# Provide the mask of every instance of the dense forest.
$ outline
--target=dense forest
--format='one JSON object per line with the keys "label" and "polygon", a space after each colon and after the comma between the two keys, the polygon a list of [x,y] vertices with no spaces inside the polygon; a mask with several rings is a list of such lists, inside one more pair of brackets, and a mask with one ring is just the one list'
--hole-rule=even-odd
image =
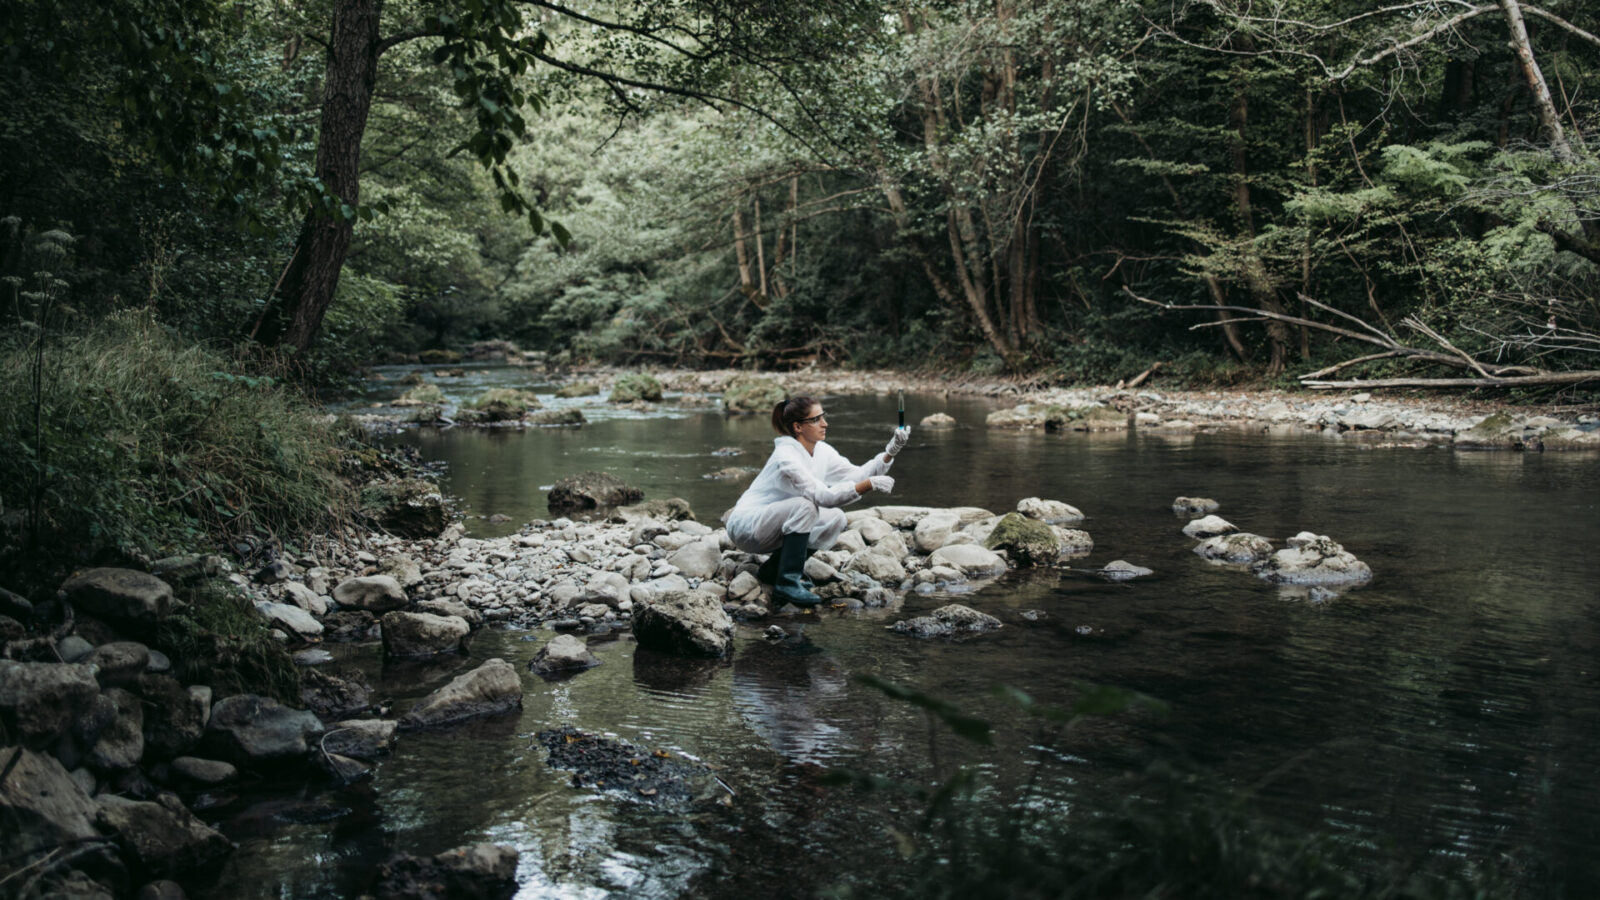
{"label": "dense forest", "polygon": [[371,360],[493,337],[587,361],[661,365],[932,364],[974,372],[1044,372],[1068,381],[1117,381],[1161,363],[1163,375],[1222,383],[1282,376],[1555,385],[1586,381],[1597,344],[1595,158],[1587,146],[1600,37],[1576,0],[1403,3],[1059,0],[882,4],[862,0],[565,4],[487,0],[455,5],[349,0],[310,4],[214,4],[195,0],[11,3],[0,18],[0,193],[9,320],[67,332],[128,310],[144,310],[186,342],[296,353],[300,370],[323,379]]}

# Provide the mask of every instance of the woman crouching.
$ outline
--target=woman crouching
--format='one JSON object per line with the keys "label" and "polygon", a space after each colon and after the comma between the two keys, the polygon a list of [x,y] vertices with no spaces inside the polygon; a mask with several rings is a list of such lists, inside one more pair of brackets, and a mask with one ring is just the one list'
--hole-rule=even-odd
{"label": "woman crouching", "polygon": [[760,580],[774,586],[774,593],[783,600],[798,606],[814,606],[822,602],[802,570],[810,552],[829,548],[846,528],[846,517],[839,508],[852,503],[870,491],[891,492],[895,481],[886,474],[909,437],[909,426],[896,429],[884,452],[856,467],[825,442],[828,424],[820,403],[808,397],[793,397],[774,406],[772,425],[779,434],[767,463],[726,518],[727,533],[736,546],[749,553],[772,553],[757,575]]}

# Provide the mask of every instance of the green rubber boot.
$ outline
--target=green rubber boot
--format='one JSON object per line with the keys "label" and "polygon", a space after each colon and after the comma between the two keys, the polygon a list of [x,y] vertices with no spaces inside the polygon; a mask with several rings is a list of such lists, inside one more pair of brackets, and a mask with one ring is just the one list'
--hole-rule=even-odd
{"label": "green rubber boot", "polygon": [[821,604],[821,598],[805,586],[803,568],[807,555],[806,549],[810,534],[800,532],[785,535],[778,555],[779,561],[777,581],[773,593],[782,600],[800,607],[812,607]]}
{"label": "green rubber boot", "polygon": [[[756,578],[760,583],[770,586],[775,586],[780,573],[779,568],[781,557],[781,551],[774,551],[760,566],[756,573]],[[804,574],[804,563],[802,563],[800,578],[802,586],[809,591],[815,591],[815,583]],[[807,561],[816,553],[808,547],[804,555]]]}

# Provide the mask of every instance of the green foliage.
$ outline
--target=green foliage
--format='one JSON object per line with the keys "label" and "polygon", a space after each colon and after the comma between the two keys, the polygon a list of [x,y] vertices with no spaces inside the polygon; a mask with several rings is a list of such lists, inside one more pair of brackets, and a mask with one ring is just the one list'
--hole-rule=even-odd
{"label": "green foliage", "polygon": [[[26,560],[31,568],[64,565],[104,552],[158,556],[247,534],[299,535],[325,526],[348,507],[348,495],[336,472],[344,436],[294,392],[274,379],[236,370],[228,358],[182,342],[144,313],[130,313],[110,318],[83,333],[8,342],[0,356],[0,441],[18,451],[0,456],[0,479],[8,506],[34,495],[33,546],[5,548],[10,562]],[[29,387],[36,360],[43,356],[42,384],[37,396]]]}
{"label": "green foliage", "polygon": [[640,372],[622,376],[616,380],[608,397],[608,402],[617,403],[629,403],[644,400],[658,403],[663,397],[663,388],[659,381],[647,373]]}
{"label": "green foliage", "polygon": [[301,705],[299,670],[286,648],[271,636],[269,623],[234,585],[223,579],[207,579],[175,591],[179,604],[173,613],[159,625],[153,644],[173,659],[176,676],[185,683],[210,684],[218,698],[245,691],[272,697],[297,708]]}

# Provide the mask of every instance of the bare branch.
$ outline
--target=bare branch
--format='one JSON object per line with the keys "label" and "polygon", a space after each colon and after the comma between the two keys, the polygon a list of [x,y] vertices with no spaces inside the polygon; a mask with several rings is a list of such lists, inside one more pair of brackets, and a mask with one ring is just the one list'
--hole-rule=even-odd
{"label": "bare branch", "polygon": [[1370,56],[1352,62],[1343,70],[1337,73],[1329,73],[1331,80],[1339,82],[1347,78],[1359,68],[1365,68],[1410,48],[1427,42],[1438,36],[1454,28],[1462,22],[1498,8],[1493,4],[1482,4],[1449,18],[1405,41],[1394,44],[1389,47]]}
{"label": "bare branch", "polygon": [[1590,43],[1600,47],[1600,37],[1593,34],[1554,14],[1537,7],[1524,5],[1521,10],[1528,14],[1540,17],[1564,29]]}

